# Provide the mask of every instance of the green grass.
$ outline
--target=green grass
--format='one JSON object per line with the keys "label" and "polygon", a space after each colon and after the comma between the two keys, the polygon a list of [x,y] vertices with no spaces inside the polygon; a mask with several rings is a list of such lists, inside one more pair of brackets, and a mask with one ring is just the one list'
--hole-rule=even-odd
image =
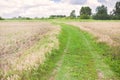
{"label": "green grass", "polygon": [[[114,73],[118,76],[119,76],[120,79],[120,47],[111,47],[107,45],[104,43],[99,43],[99,45],[92,45],[95,47],[97,46],[98,48],[99,49],[95,49],[98,51],[102,58],[105,62],[108,66],[109,65],[110,68],[113,72],[114,70]],[[98,44],[98,43],[97,42],[97,44]]]}
{"label": "green grass", "polygon": [[120,20],[101,20],[87,19],[78,19],[80,18],[73,19],[59,18],[53,19],[49,19],[45,18],[47,19],[33,19],[29,20],[19,19],[12,19],[0,20],[0,22],[43,22],[43,21],[47,22],[45,21],[49,22],[53,21],[64,22],[74,22],[72,21],[77,22],[120,22]]}
{"label": "green grass", "polygon": [[89,52],[85,42],[84,43],[84,39],[82,39],[83,34],[80,34],[83,32],[80,32],[80,30],[74,27],[69,25],[64,25],[64,24],[60,26],[63,26],[64,30],[65,31],[69,34],[66,34],[69,36],[69,40],[68,38],[69,43],[67,48],[67,52],[63,54],[65,55],[64,58],[62,65],[59,70],[58,74],[56,76],[56,80],[86,80],[90,79],[88,80],[93,80],[97,78],[96,71],[94,63],[94,59],[93,61],[91,54],[89,54]]}
{"label": "green grass", "polygon": [[68,46],[67,54],[66,52],[65,55],[62,66],[60,68],[58,73],[56,77],[56,80],[94,80],[99,79],[98,75],[100,71],[104,76],[104,79],[101,80],[106,80],[113,79],[117,80],[117,76],[115,75],[114,70],[109,67],[109,64],[106,63],[107,59],[107,57],[105,58],[100,54],[105,54],[103,53],[108,52],[109,47],[104,44],[103,43],[102,47],[100,43],[96,43],[96,42],[92,36],[93,35],[88,34],[88,33],[78,29],[73,26],[69,25],[63,25],[62,24],[63,28],[66,28],[66,32],[70,33],[69,34],[68,36],[72,36],[70,38],[69,48]]}
{"label": "green grass", "polygon": [[[60,45],[59,50],[53,50],[50,54],[46,56],[47,58],[44,64],[40,65],[38,69],[33,70],[29,71],[23,73],[21,80],[49,80],[49,79],[52,75],[54,79],[57,80],[96,80],[100,78],[98,74],[101,73],[105,76],[104,77],[102,80],[111,80],[109,79],[115,80],[119,80],[117,76],[116,75],[118,70],[118,74],[119,72],[119,68],[114,70],[114,66],[115,67],[112,63],[114,62],[115,65],[115,61],[112,62],[111,60],[111,56],[106,56],[104,55],[110,54],[110,47],[102,43],[96,43],[96,42],[93,36],[81,30],[74,26],[73,26],[60,23],[58,24],[61,25],[62,29],[61,34],[60,32],[59,39]],[[57,71],[54,76],[52,73],[54,70],[55,68]],[[57,62],[61,61],[61,63],[59,63],[59,67]],[[119,66],[118,62],[117,64],[116,62],[117,66]]]}
{"label": "green grass", "polygon": [[59,18],[57,19],[47,19],[45,20],[49,21],[62,22],[120,22],[120,20],[100,20],[88,19],[78,19],[80,18],[74,19],[67,19],[63,18]]}

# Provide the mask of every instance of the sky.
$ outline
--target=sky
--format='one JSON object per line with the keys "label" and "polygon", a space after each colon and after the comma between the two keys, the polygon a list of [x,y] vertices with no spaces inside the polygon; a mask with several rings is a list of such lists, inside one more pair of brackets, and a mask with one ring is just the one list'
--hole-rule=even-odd
{"label": "sky", "polygon": [[69,16],[70,12],[73,10],[77,11],[76,12],[76,15],[79,15],[80,8],[83,6],[89,6],[92,10],[93,13],[95,13],[95,11],[96,7],[101,5],[103,4],[107,6],[108,8],[108,12],[112,11],[114,7],[116,2],[120,0],[0,0],[0,16],[6,18],[19,17],[17,16],[29,17],[33,18],[34,17],[47,17],[51,15],[65,15]]}

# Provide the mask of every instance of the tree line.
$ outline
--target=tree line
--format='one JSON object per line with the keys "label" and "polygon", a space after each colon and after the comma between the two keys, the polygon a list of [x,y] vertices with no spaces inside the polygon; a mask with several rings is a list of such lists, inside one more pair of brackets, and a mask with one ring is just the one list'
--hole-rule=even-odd
{"label": "tree line", "polygon": [[[98,6],[96,9],[96,13],[94,14],[92,14],[92,10],[89,6],[81,7],[79,14],[79,16],[76,16],[75,12],[76,14],[76,11],[74,10],[72,10],[69,17],[68,17],[65,15],[51,15],[50,14],[49,19],[62,18],[69,18],[73,19],[73,18],[88,19],[103,20],[111,20],[109,19],[114,20],[120,20],[120,1],[119,1],[117,2],[116,3],[114,9],[109,13],[111,14],[108,14],[107,7],[104,5]],[[28,20],[30,20],[34,18],[24,17],[19,16],[17,17],[11,18],[13,19]],[[43,17],[42,18],[37,17],[33,19],[48,19]],[[0,17],[0,20],[4,20],[4,18]]]}
{"label": "tree line", "polygon": [[80,12],[80,16],[76,16],[75,11],[76,10],[72,10],[72,12],[71,12],[69,17],[71,18],[75,18],[88,19],[93,18],[91,19],[102,20],[110,20],[108,19],[120,20],[120,2],[116,2],[115,7],[113,10],[113,11],[110,12],[110,14],[108,14],[107,9],[108,8],[104,5],[98,6],[96,9],[96,13],[94,14],[92,14],[92,10],[89,6],[83,7],[81,8],[79,14]]}

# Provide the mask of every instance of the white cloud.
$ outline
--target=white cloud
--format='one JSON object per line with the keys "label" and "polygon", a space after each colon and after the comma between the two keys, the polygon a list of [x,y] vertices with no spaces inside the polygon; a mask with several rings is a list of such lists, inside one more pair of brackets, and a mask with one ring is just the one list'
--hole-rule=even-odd
{"label": "white cloud", "polygon": [[76,6],[71,5],[64,3],[66,4],[62,3],[56,4],[57,3],[52,3],[50,4],[45,6],[41,6],[35,7],[30,8],[23,13],[22,13],[19,15],[25,16],[29,16],[34,17],[38,16],[39,17],[45,16],[48,17],[50,15],[54,15],[54,14],[58,15],[62,14],[63,15],[69,15],[71,11],[71,10],[75,9],[76,10],[80,9],[81,6],[75,5]]}
{"label": "white cloud", "polygon": [[65,3],[66,2],[67,3],[80,5],[85,3],[87,0],[61,0],[61,2]]}
{"label": "white cloud", "polygon": [[97,1],[99,0],[80,0],[82,1],[76,0],[61,0],[61,1],[56,3],[55,0],[0,0],[0,16],[5,17],[25,16],[30,17],[40,17],[44,16],[46,17],[53,14],[58,14],[69,15],[70,13],[73,9],[76,10],[78,16],[79,12],[79,11],[81,7],[82,6],[90,6],[93,10],[95,13],[95,8],[100,5],[103,4],[107,5],[107,6],[109,10],[109,11],[113,9],[114,6],[116,1],[119,1],[117,0],[106,0],[106,2],[101,3]]}

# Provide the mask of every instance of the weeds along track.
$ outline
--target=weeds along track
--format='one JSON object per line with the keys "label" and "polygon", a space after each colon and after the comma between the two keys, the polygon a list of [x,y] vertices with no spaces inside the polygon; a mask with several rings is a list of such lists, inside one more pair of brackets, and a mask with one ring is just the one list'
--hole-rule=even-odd
{"label": "weeds along track", "polygon": [[22,72],[22,71],[27,70],[31,70],[29,69],[35,68],[41,63],[45,60],[45,53],[49,53],[53,48],[58,48],[59,43],[57,37],[57,36],[60,31],[60,27],[53,26],[52,24],[45,22],[0,22],[0,79],[7,80],[16,80]]}
{"label": "weeds along track", "polygon": [[105,61],[115,73],[119,76],[120,76],[120,23],[118,22],[70,22],[72,23],[67,23],[78,27],[82,30],[85,31],[86,31],[95,36],[94,37],[96,40],[97,38],[97,44],[100,45],[100,48],[103,48],[101,49],[105,51],[101,54],[102,56],[105,60]]}

